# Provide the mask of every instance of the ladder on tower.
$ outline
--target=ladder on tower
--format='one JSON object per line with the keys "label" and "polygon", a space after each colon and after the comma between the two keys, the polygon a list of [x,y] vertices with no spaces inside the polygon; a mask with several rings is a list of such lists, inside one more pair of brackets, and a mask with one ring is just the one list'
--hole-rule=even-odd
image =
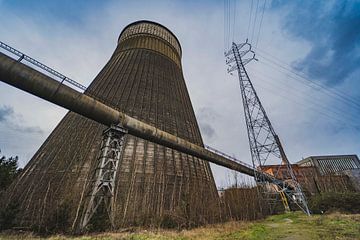
{"label": "ladder on tower", "polygon": [[80,231],[84,231],[99,208],[101,207],[105,208],[106,215],[111,227],[115,228],[114,217],[114,197],[116,186],[116,178],[123,150],[124,142],[124,138],[127,133],[127,130],[117,125],[113,125],[104,131],[96,168],[95,168],[90,187],[86,206],[85,205],[83,216],[80,225]]}

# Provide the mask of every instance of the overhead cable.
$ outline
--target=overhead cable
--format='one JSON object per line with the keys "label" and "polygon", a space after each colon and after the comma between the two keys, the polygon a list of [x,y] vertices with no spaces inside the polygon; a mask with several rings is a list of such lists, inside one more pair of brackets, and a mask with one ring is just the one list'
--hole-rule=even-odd
{"label": "overhead cable", "polygon": [[263,20],[264,13],[266,4],[266,0],[265,0],[263,5],[263,9],[262,11],[260,23],[258,32],[257,37],[257,38],[256,42],[255,47],[257,47],[259,39],[259,38],[261,31],[262,24]]}
{"label": "overhead cable", "polygon": [[255,16],[253,25],[252,32],[251,41],[249,42],[253,43],[254,37],[254,32],[256,25],[258,12],[259,0],[257,0],[257,4],[255,12]]}
{"label": "overhead cable", "polygon": [[249,38],[249,34],[250,26],[252,18],[253,3],[254,0],[251,1],[250,14],[248,24],[247,34],[246,37]]}

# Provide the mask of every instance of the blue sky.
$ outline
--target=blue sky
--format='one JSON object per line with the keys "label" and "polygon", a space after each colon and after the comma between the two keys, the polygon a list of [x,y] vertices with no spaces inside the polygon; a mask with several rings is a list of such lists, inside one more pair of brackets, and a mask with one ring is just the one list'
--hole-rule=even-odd
{"label": "blue sky", "polygon": [[[224,2],[219,1],[21,1],[0,0],[0,40],[22,51],[87,86],[105,64],[115,48],[118,35],[125,25],[137,20],[144,19],[156,21],[166,26],[177,35],[182,46],[184,75],[205,143],[224,151],[250,164],[250,158],[240,94],[236,77],[227,74],[223,51],[232,41],[241,42],[251,35],[254,26],[255,39],[249,39],[255,44],[264,0],[259,0],[257,20],[255,25],[251,22],[249,36],[248,31],[251,1],[231,1],[231,5],[236,8],[236,14],[232,13],[234,24],[230,25],[230,36],[224,44]],[[259,61],[248,64],[249,74],[291,161],[295,162],[310,155],[335,154],[360,154],[360,30],[360,1],[273,1],[267,0],[257,50]],[[26,164],[67,111],[0,82],[0,149],[6,155],[19,155],[22,166]],[[218,186],[226,185],[232,180],[229,171],[212,165]],[[256,9],[257,0],[253,0],[253,8]]]}
{"label": "blue sky", "polygon": [[[360,25],[360,5],[359,1],[331,1],[321,4],[317,1],[294,1],[289,4],[290,9],[283,22],[283,29],[291,36],[296,39],[302,39],[312,43],[311,51],[307,55],[307,56],[294,64],[294,68],[307,72],[310,78],[322,80],[326,85],[335,85],[340,84],[350,78],[353,73],[359,70],[360,60],[360,31],[357,29]],[[282,8],[284,1],[273,4],[273,9]]]}

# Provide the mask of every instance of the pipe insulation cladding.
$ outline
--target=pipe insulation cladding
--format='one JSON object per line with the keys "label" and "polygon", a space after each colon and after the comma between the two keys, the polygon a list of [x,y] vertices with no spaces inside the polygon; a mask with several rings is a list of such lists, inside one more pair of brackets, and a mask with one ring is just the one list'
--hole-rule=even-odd
{"label": "pipe insulation cladding", "polygon": [[10,85],[55,104],[93,120],[108,126],[115,124],[120,125],[127,129],[130,134],[179,151],[202,159],[227,168],[246,174],[250,176],[254,176],[254,170],[248,167],[214,153],[202,147],[161,130],[127,115],[94,99],[67,86],[58,81],[11,58],[0,52],[0,80]]}

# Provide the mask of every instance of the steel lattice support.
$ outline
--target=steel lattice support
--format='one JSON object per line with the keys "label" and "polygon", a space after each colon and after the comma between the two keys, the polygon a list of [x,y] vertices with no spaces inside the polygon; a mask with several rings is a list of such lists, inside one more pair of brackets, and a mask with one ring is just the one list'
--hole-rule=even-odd
{"label": "steel lattice support", "polygon": [[96,212],[99,206],[103,203],[106,209],[111,224],[114,228],[113,200],[115,188],[115,181],[118,167],[123,149],[124,141],[124,137],[128,130],[118,126],[111,126],[103,132],[103,136],[98,161],[98,166],[95,170],[92,181],[92,186],[90,192],[88,204],[81,223],[81,230],[83,230],[88,224],[92,217]]}
{"label": "steel lattice support", "polygon": [[[272,164],[281,162],[286,168],[289,178],[286,180],[292,188],[292,189],[284,185],[284,182],[277,181],[272,183],[277,184],[278,192],[286,194],[290,200],[295,202],[303,211],[309,214],[309,211],[306,200],[300,185],[296,179],[290,163],[284,151],[279,138],[275,132],[273,127],[264,109],[252,83],[245,69],[245,65],[251,61],[256,60],[254,51],[251,50],[251,45],[247,42],[240,44],[233,43],[231,49],[224,54],[227,58],[226,63],[231,67],[227,70],[231,75],[233,71],[237,70],[244,110],[252,161],[254,169],[262,170],[263,166],[271,160]],[[255,170],[255,181],[260,184],[265,183],[264,174],[259,174],[259,172]],[[274,178],[278,178],[277,173],[276,172]],[[284,205],[286,209],[288,207]],[[249,57],[245,56],[252,55]]]}

